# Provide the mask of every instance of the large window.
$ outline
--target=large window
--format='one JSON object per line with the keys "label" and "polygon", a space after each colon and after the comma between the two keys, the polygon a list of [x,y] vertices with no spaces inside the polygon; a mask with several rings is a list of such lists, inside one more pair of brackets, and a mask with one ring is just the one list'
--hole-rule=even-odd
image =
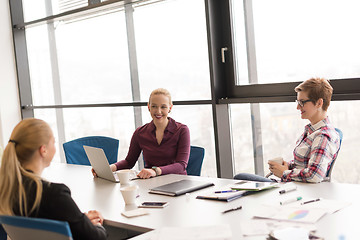
{"label": "large window", "polygon": [[[312,77],[325,77],[331,79],[334,92],[329,114],[334,125],[344,131],[344,140],[332,175],[336,181],[360,183],[357,174],[356,147],[359,143],[356,138],[357,120],[356,111],[360,97],[360,64],[358,60],[360,36],[358,32],[360,18],[357,12],[360,6],[357,0],[316,0],[287,1],[283,0],[146,0],[124,1],[80,0],[22,1],[22,5],[17,1],[10,0],[22,112],[24,117],[39,117],[49,122],[54,130],[60,149],[63,142],[88,135],[106,135],[120,139],[119,159],[123,159],[126,155],[131,136],[136,127],[151,121],[146,105],[150,92],[159,86],[171,91],[175,105],[170,117],[189,126],[191,135],[191,144],[204,147],[206,152],[203,167],[202,175],[232,178],[235,173],[244,172],[267,174],[267,159],[280,156],[287,160],[291,159],[295,142],[308,122],[301,119],[294,103],[296,96],[294,88],[298,83]],[[60,150],[55,161],[65,161],[64,155]]]}
{"label": "large window", "polygon": [[[57,19],[53,22],[26,27],[26,33],[30,78],[33,105],[37,106],[34,112],[34,116],[48,121],[54,130],[60,149],[55,157],[55,161],[64,161],[61,143],[81,137],[95,135],[109,136],[119,139],[119,161],[126,157],[132,134],[138,126],[152,121],[146,107],[138,108],[138,102],[146,103],[152,90],[161,87],[166,88],[171,92],[173,101],[192,101],[195,105],[175,105],[171,114],[174,119],[189,126],[191,136],[191,145],[204,147],[206,152],[203,165],[202,176],[217,176],[216,168],[213,119],[210,101],[211,97],[205,10],[204,2],[200,0],[171,0],[159,2],[149,1],[144,4],[120,5],[109,10],[81,16]],[[31,21],[49,15],[49,8],[54,15],[65,11],[62,1],[53,1],[39,7],[37,12],[28,5],[28,1],[24,1],[25,20]],[[210,102],[206,105],[196,103],[197,100]],[[73,9],[83,7],[78,0],[79,5],[73,5]],[[41,108],[41,106],[53,106],[57,109]],[[80,107],[89,104],[95,107]],[[112,104],[111,108],[105,104]]]}

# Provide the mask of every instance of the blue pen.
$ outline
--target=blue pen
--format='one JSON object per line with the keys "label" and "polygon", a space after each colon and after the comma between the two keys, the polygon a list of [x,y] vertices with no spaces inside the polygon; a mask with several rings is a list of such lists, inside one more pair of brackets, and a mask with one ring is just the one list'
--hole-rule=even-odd
{"label": "blue pen", "polygon": [[225,191],[215,191],[215,193],[224,193],[233,192],[237,192],[237,190],[227,190]]}

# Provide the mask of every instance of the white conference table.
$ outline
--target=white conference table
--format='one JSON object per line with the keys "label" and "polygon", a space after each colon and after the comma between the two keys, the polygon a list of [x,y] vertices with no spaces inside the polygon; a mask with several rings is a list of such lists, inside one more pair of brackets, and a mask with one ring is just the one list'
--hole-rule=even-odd
{"label": "white conference table", "polygon": [[[94,209],[100,211],[105,219],[105,224],[116,227],[142,233],[163,227],[182,227],[209,226],[223,224],[229,224],[234,239],[267,239],[263,236],[259,237],[243,237],[241,224],[252,219],[254,210],[260,205],[269,201],[279,201],[285,198],[278,193],[278,188],[268,190],[240,198],[228,203],[226,202],[195,199],[198,194],[216,190],[228,184],[236,182],[235,180],[178,175],[172,174],[144,180],[143,179],[133,180],[130,184],[138,184],[140,196],[137,200],[137,204],[146,201],[168,201],[170,205],[162,209],[148,209],[151,214],[132,218],[125,218],[120,212],[133,209],[137,206],[125,206],[120,190],[120,184],[93,177],[91,173],[91,167],[85,166],[56,163],[52,163],[52,165],[44,170],[43,177],[50,181],[64,183],[71,189],[72,196],[82,212]],[[342,234],[346,240],[359,239],[360,233],[359,219],[360,213],[360,185],[351,184],[329,183],[325,182],[318,184],[296,183],[298,190],[287,193],[285,199],[301,195],[304,199],[315,198],[320,198],[348,201],[353,204],[331,215],[326,215],[315,224],[318,235],[330,239],[338,240]],[[185,178],[214,182],[215,186],[196,191],[186,195],[172,197],[148,193],[148,189]],[[242,205],[243,209],[224,214],[222,211]],[[144,237],[136,237],[136,239],[147,239]]]}

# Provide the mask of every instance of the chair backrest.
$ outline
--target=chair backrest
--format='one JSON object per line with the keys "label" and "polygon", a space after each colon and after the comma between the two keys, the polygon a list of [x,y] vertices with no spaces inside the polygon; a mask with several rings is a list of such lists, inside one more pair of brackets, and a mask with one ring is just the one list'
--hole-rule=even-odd
{"label": "chair backrest", "polygon": [[64,143],[63,146],[66,158],[67,163],[71,164],[86,165],[91,165],[85,152],[83,145],[100,148],[104,150],[106,156],[110,164],[114,164],[117,160],[118,152],[119,140],[113,138],[100,136],[88,136],[90,137],[85,137],[77,139]]}
{"label": "chair backrest", "polygon": [[73,239],[69,225],[67,222],[52,220],[49,219],[33,218],[18,216],[5,216],[3,214],[0,218],[0,222],[5,230],[8,236],[13,240],[21,240],[25,239],[30,240],[46,240],[50,239],[55,240],[69,240]]}
{"label": "chair backrest", "polygon": [[7,240],[7,235],[1,224],[0,225],[0,240]]}
{"label": "chair backrest", "polygon": [[191,146],[189,159],[188,164],[186,170],[188,175],[199,176],[200,176],[201,172],[202,165],[204,157],[205,151],[205,149],[201,147],[193,146]]}
{"label": "chair backrest", "polygon": [[[325,181],[326,181],[330,182],[331,180],[331,176],[332,172],[337,156],[336,157],[332,162],[331,161],[330,167],[328,171],[324,180]],[[335,129],[338,133],[340,137],[340,143],[338,151],[336,154],[338,155],[339,152],[341,147],[343,136],[343,134],[341,130],[337,128],[335,128]]]}

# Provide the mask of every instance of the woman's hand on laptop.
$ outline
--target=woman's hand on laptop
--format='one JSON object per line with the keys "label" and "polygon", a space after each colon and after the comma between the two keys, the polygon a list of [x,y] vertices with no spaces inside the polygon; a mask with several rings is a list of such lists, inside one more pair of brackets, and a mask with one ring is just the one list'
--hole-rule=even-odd
{"label": "woman's hand on laptop", "polygon": [[[113,172],[117,171],[117,168],[115,164],[111,164],[110,167],[110,168]],[[94,169],[92,167],[92,170],[91,170],[94,177],[98,177]]]}
{"label": "woman's hand on laptop", "polygon": [[97,177],[97,175],[94,169],[92,168],[91,170],[94,177]]}
{"label": "woman's hand on laptop", "polygon": [[115,164],[111,164],[110,167],[111,171],[113,172],[117,171],[117,166]]}

